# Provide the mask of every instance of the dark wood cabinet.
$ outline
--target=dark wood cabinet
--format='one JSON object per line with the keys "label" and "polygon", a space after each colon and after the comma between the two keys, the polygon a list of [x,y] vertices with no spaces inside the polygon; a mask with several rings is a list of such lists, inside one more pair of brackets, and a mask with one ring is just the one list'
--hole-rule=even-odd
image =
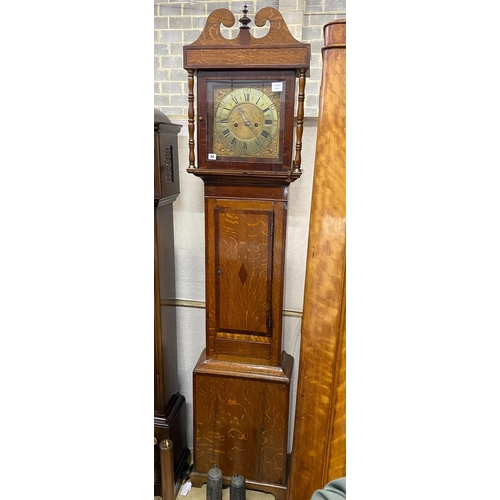
{"label": "dark wood cabinet", "polygon": [[159,443],[166,438],[173,442],[174,468],[175,481],[178,489],[189,455],[186,433],[186,398],[179,393],[177,361],[177,336],[175,308],[170,306],[162,305],[166,300],[175,298],[175,267],[173,217],[173,203],[179,194],[178,163],[178,148],[177,135],[181,129],[180,125],[171,123],[167,116],[155,109],[154,122],[154,302],[154,427],[155,446],[154,461],[155,494],[161,496],[161,481]]}

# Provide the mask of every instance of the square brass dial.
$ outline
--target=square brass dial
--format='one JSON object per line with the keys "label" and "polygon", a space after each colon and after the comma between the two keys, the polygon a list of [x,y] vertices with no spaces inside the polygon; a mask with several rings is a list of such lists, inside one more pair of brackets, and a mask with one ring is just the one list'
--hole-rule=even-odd
{"label": "square brass dial", "polygon": [[281,92],[272,91],[271,82],[261,83],[244,82],[236,86],[223,85],[213,87],[213,136],[212,153],[220,157],[241,157],[275,159],[280,158]]}

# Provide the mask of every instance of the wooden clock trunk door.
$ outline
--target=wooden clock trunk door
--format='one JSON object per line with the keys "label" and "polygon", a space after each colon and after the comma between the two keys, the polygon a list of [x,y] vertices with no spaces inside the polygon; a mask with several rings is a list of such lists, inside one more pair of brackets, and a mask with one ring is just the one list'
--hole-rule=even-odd
{"label": "wooden clock trunk door", "polygon": [[206,189],[207,264],[207,358],[277,366],[281,363],[281,342],[283,289],[282,282],[284,267],[284,245],[286,214],[286,188],[258,188],[254,194],[260,197],[242,200],[228,197],[242,191],[237,187],[231,189],[227,186],[222,190],[212,187]]}

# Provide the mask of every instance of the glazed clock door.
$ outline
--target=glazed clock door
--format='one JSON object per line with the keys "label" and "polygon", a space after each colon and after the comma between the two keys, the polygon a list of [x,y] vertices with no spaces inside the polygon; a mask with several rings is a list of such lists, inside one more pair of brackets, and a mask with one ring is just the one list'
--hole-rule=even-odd
{"label": "glazed clock door", "polygon": [[[240,87],[233,90],[227,85],[215,90],[214,103],[214,130],[212,146],[212,152],[217,156],[238,156],[256,158],[262,157],[279,158],[279,135],[280,97],[278,93],[270,91],[269,86],[260,88],[249,86]],[[282,88],[283,82],[278,82]]]}
{"label": "glazed clock door", "polygon": [[198,149],[200,168],[225,168],[229,169],[240,168],[269,171],[290,168],[291,161],[290,148],[292,142],[293,120],[293,102],[295,91],[295,73],[291,71],[271,71],[264,75],[260,74],[258,78],[251,78],[252,72],[234,72],[231,78],[222,78],[218,72],[200,71],[198,75],[198,88],[199,138]]}
{"label": "glazed clock door", "polygon": [[283,272],[282,238],[284,231],[285,204],[281,201],[220,199],[208,198],[206,208],[208,216],[207,245],[208,256],[207,307],[214,313],[209,315],[207,355],[217,359],[229,359],[236,356],[238,360],[268,364],[273,360],[279,360],[278,343],[281,333],[281,312],[282,292],[279,279]]}

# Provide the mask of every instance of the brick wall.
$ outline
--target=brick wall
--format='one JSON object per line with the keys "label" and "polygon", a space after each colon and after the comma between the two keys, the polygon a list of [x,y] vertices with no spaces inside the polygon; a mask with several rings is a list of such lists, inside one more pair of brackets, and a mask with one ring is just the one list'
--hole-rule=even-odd
{"label": "brick wall", "polygon": [[[232,11],[236,19],[240,16],[245,0],[214,1],[180,0],[157,1],[154,5],[154,106],[173,119],[187,119],[187,72],[183,69],[182,58],[183,45],[191,43],[197,39],[203,28],[208,14],[217,8],[226,8]],[[256,12],[267,6],[271,6],[279,10],[283,16],[291,33],[297,40],[310,43],[312,52],[310,76],[306,85],[305,117],[316,117],[318,113],[319,89],[321,74],[321,48],[323,44],[322,28],[327,22],[346,17],[345,0],[247,0],[248,14],[252,21]],[[267,27],[258,28],[250,23],[252,36],[261,37],[268,31]],[[223,25],[221,31],[227,38],[233,38],[237,35],[238,27],[227,29]]]}

